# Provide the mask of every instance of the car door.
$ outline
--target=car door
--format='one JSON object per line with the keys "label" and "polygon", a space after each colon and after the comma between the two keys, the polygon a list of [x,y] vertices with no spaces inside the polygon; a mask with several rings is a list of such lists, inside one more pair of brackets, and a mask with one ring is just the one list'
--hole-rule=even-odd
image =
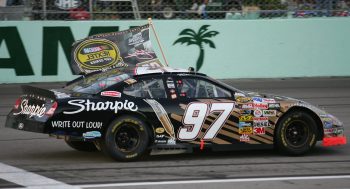
{"label": "car door", "polygon": [[240,112],[234,99],[233,92],[221,85],[201,76],[179,76],[174,79],[178,96],[177,103],[181,110],[177,115],[170,115],[175,126],[180,122],[180,126],[176,130],[178,142],[188,142],[194,144],[231,144],[239,142],[240,135],[239,134],[238,128]]}

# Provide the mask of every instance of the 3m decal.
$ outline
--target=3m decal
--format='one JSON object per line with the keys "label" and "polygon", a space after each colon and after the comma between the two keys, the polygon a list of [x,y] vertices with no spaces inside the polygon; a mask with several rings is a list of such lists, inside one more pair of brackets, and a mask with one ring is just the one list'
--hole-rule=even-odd
{"label": "3m decal", "polygon": [[276,116],[276,110],[263,110],[262,112],[264,117],[267,117]]}
{"label": "3m decal", "polygon": [[216,120],[210,125],[203,137],[203,140],[210,140],[216,137],[217,134],[228,118],[233,110],[235,106],[235,104],[231,102],[217,102],[210,104],[198,102],[190,103],[187,107],[182,121],[183,125],[179,130],[178,135],[179,140],[195,140],[198,136],[201,130],[207,116],[214,112],[218,112],[220,113]]}
{"label": "3m decal", "polygon": [[83,111],[93,111],[112,110],[116,113],[119,111],[117,110],[124,110],[137,111],[138,109],[137,104],[136,106],[134,102],[128,102],[130,101],[126,100],[123,102],[119,101],[109,102],[111,101],[99,102],[91,102],[88,98],[87,100],[83,99],[79,99],[75,100],[72,100],[68,101],[68,104],[78,107],[79,107],[79,109],[72,111],[65,111],[62,113],[67,114],[75,114],[79,113]]}
{"label": "3m decal", "polygon": [[101,96],[116,97],[121,97],[121,93],[117,91],[103,91],[102,93],[101,91]]}
{"label": "3m decal", "polygon": [[34,116],[41,117],[43,117],[45,114],[46,109],[45,104],[39,105],[29,105],[28,103],[28,99],[23,99],[20,105],[21,111],[17,113],[13,113],[13,115],[17,115],[22,114],[29,115],[30,118]]}
{"label": "3m decal", "polygon": [[265,127],[254,127],[253,130],[253,134],[260,135],[265,134]]}

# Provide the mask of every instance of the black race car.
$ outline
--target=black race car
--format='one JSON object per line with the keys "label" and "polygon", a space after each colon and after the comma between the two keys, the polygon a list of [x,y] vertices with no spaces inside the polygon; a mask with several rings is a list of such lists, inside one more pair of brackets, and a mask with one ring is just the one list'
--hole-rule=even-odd
{"label": "black race car", "polygon": [[64,88],[47,90],[26,86],[22,87],[24,93],[16,102],[13,108],[7,117],[6,126],[20,130],[44,133],[65,139],[69,146],[82,151],[94,151],[99,149],[117,160],[126,161],[134,160],[151,152],[191,152],[195,149],[230,150],[240,148],[274,147],[285,153],[295,155],[304,154],[314,147],[317,141],[323,141],[323,146],[341,145],[346,143],[346,139],[343,133],[343,125],[337,118],[305,102],[291,98],[266,94],[261,94],[241,91],[205,75],[192,71],[162,67],[153,68],[149,67],[126,67],[118,69],[112,69],[102,72],[95,72],[79,78],[67,84]]}

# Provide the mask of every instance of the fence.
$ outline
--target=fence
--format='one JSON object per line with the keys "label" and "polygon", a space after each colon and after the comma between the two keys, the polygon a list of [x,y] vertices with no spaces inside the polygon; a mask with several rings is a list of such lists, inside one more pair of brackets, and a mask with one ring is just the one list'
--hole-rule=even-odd
{"label": "fence", "polygon": [[144,19],[150,17],[157,19],[247,19],[270,18],[318,17],[349,16],[350,0],[192,0],[98,0],[0,0],[0,20],[117,20]]}

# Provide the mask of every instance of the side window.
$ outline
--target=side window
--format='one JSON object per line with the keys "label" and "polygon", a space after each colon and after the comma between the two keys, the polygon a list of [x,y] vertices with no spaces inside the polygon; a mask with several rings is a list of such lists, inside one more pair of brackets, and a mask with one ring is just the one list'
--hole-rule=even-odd
{"label": "side window", "polygon": [[220,87],[215,85],[210,82],[203,80],[192,78],[184,78],[186,79],[181,79],[177,80],[176,84],[179,91],[180,96],[190,98],[227,98],[232,96],[230,92]]}
{"label": "side window", "polygon": [[130,96],[142,98],[167,98],[166,92],[164,87],[163,80],[161,79],[148,79],[146,80],[142,80],[129,86],[125,88],[124,87],[123,93]]}

